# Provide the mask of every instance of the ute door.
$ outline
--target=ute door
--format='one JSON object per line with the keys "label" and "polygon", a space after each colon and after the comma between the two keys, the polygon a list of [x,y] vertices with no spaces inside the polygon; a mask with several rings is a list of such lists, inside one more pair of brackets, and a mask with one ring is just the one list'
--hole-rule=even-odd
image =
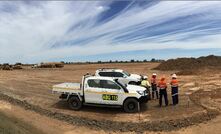
{"label": "ute door", "polygon": [[100,81],[99,79],[90,79],[86,81],[85,84],[84,92],[85,100],[86,103],[91,103],[100,104],[102,99],[101,100],[102,96],[103,89],[101,88]]}
{"label": "ute door", "polygon": [[116,82],[109,80],[100,80],[100,83],[103,90],[102,97],[102,104],[113,105],[122,105],[122,98],[124,94],[124,92],[121,88]]}

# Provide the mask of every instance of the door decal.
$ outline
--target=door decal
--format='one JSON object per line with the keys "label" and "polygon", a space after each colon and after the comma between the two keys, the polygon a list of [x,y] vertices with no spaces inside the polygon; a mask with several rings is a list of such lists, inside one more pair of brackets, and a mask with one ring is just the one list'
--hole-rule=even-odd
{"label": "door decal", "polygon": [[118,95],[114,95],[104,94],[102,96],[103,101],[104,100],[117,101],[118,101]]}

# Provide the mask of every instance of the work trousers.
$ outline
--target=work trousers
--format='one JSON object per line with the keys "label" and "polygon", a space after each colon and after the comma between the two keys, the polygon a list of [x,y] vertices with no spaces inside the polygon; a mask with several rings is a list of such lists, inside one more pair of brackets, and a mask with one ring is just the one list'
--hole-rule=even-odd
{"label": "work trousers", "polygon": [[178,98],[178,87],[170,87],[173,89],[171,90],[172,92],[171,91],[173,104],[174,105],[178,104],[179,99]]}
{"label": "work trousers", "polygon": [[168,103],[168,99],[167,92],[166,88],[162,89],[159,90],[160,94],[159,105],[162,106],[162,98],[164,97],[165,104],[167,107]]}
{"label": "work trousers", "polygon": [[158,95],[157,85],[155,84],[151,84],[152,88],[152,99],[156,98],[155,97],[155,93],[156,95],[157,100],[159,98]]}

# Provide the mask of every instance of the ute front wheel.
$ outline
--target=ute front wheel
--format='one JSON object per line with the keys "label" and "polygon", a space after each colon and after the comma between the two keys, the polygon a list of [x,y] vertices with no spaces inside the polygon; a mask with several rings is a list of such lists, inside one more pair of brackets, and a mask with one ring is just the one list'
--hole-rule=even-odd
{"label": "ute front wheel", "polygon": [[132,98],[128,98],[130,99],[127,99],[124,103],[123,107],[125,112],[132,113],[138,112],[139,110],[139,103],[136,99]]}
{"label": "ute front wheel", "polygon": [[68,106],[69,104],[70,109],[74,110],[78,110],[82,107],[82,103],[78,97],[77,96],[74,96],[70,97],[68,101]]}

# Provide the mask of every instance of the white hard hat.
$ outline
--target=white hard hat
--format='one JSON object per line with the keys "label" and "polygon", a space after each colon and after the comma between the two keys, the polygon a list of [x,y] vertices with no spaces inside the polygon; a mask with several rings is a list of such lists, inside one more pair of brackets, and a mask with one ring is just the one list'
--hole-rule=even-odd
{"label": "white hard hat", "polygon": [[178,75],[174,74],[173,73],[172,78],[177,78],[177,76]]}
{"label": "white hard hat", "polygon": [[143,76],[143,79],[148,79],[148,77],[147,76]]}
{"label": "white hard hat", "polygon": [[155,76],[158,74],[154,73],[151,75]]}

